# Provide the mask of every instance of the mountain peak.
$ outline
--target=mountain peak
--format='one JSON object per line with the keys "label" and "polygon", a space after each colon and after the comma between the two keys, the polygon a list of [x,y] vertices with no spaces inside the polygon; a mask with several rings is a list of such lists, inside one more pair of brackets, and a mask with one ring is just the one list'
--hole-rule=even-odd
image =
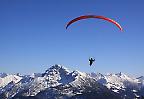
{"label": "mountain peak", "polygon": [[114,74],[119,77],[126,77],[128,76],[121,72]]}
{"label": "mountain peak", "polygon": [[62,66],[57,64],[56,64],[52,66],[48,69],[58,69],[62,68]]}
{"label": "mountain peak", "polygon": [[63,66],[56,64],[52,66],[46,70],[45,71],[44,75],[45,74],[55,74],[62,73],[66,73],[66,74],[70,72],[68,69]]}
{"label": "mountain peak", "polygon": [[0,78],[3,78],[7,76],[9,74],[4,73],[0,73]]}
{"label": "mountain peak", "polygon": [[120,72],[115,75],[120,76],[125,75],[121,72]]}

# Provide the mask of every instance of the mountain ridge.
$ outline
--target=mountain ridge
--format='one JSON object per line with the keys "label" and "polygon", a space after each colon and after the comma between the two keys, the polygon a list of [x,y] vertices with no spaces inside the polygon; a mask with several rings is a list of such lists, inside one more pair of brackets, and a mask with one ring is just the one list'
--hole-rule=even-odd
{"label": "mountain ridge", "polygon": [[[116,74],[112,74],[104,75],[100,73],[87,73],[81,72],[77,70],[72,71],[68,69],[63,66],[57,64],[52,66],[46,70],[42,73],[34,73],[31,75],[15,75],[5,74],[5,76],[0,77],[1,81],[0,85],[0,98],[5,99],[18,99],[18,98],[22,99],[23,97],[38,99],[55,99],[59,98],[64,99],[85,99],[89,97],[91,97],[91,99],[95,99],[93,96],[97,97],[99,99],[103,99],[107,97],[107,99],[123,99],[123,98],[127,99],[131,99],[136,97],[139,98],[143,96],[144,96],[144,78],[143,76],[135,78],[130,77],[121,72]],[[7,77],[10,77],[10,79],[6,80],[3,80]],[[8,81],[4,83],[6,84],[3,84],[4,81]],[[111,98],[114,97],[116,98]]]}

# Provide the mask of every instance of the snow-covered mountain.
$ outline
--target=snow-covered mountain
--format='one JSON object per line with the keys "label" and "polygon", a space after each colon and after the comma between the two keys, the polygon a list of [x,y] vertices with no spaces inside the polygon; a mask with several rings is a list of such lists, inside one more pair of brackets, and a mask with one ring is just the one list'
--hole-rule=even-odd
{"label": "snow-covered mountain", "polygon": [[120,72],[121,73],[115,74],[111,74],[105,75],[98,73],[85,73],[75,70],[76,71],[71,71],[64,67],[64,66],[59,65],[55,65],[41,73],[34,73],[31,75],[21,75],[19,74],[15,75],[11,75],[3,73],[0,73],[0,99],[130,99],[139,98],[143,96],[144,96],[144,77],[142,76],[137,78],[133,78],[126,75]]}
{"label": "snow-covered mountain", "polygon": [[121,88],[122,90],[128,87],[137,88],[135,87],[139,88],[142,87],[140,84],[144,85],[142,84],[144,79],[141,79],[141,80],[137,78],[133,78],[126,75],[120,72],[121,73],[113,74],[103,75],[99,73],[98,74],[92,73],[89,75],[96,79],[96,81],[106,86],[110,89],[111,88],[113,88],[113,91],[117,92],[117,90],[118,92]]}
{"label": "snow-covered mountain", "polygon": [[144,77],[142,76],[137,78],[133,78],[126,75],[120,72],[120,73],[115,74],[111,74],[105,75],[99,73],[95,74],[96,73],[91,73],[90,76],[94,78],[98,82],[105,86],[109,89],[110,89],[115,92],[120,94],[121,96],[125,97],[129,97],[131,99],[135,98],[133,97],[140,98],[142,96],[144,96]]}
{"label": "snow-covered mountain", "polygon": [[22,78],[16,75],[12,75],[4,74],[4,73],[0,75],[0,88],[3,87],[5,87],[8,83],[12,82],[16,83],[20,81]]}

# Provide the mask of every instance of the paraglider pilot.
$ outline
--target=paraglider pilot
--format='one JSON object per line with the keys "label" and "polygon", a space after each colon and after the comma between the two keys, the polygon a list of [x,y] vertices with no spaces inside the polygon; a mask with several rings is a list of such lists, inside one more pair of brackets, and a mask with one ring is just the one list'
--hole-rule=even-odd
{"label": "paraglider pilot", "polygon": [[89,65],[91,66],[95,60],[96,59],[90,58],[89,61]]}

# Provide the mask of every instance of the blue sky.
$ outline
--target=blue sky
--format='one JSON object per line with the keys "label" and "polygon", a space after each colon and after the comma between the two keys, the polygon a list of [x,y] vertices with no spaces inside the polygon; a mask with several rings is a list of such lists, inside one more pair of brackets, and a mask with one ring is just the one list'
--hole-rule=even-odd
{"label": "blue sky", "polygon": [[[0,3],[0,68],[0,72],[13,73],[19,72],[22,73],[43,72],[47,68],[55,64],[60,64],[65,66],[71,69],[75,69],[86,72],[90,72],[113,73],[122,72],[133,75],[144,75],[144,27],[143,29],[144,21],[144,12],[143,14],[144,5],[143,7],[144,1],[142,0],[137,1],[135,0],[118,0],[120,1],[112,0],[59,0],[1,0]],[[87,14],[102,15],[113,19],[120,23],[124,30],[122,33],[119,29],[114,25],[108,22],[96,19],[83,20],[71,25],[66,31],[65,27],[67,22],[76,17],[81,15],[85,15]],[[88,60],[90,56],[95,57],[96,61],[93,67],[89,67]]]}

